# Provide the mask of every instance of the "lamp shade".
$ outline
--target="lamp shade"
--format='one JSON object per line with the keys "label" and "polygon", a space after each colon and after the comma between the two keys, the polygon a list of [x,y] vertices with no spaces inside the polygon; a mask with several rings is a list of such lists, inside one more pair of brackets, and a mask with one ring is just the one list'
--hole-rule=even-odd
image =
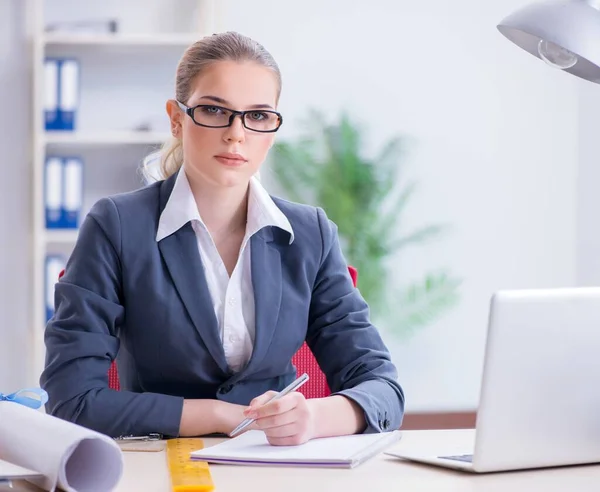
{"label": "lamp shade", "polygon": [[500,32],[511,41],[536,57],[544,59],[540,54],[540,41],[552,43],[576,56],[576,62],[563,70],[567,72],[595,83],[600,83],[600,0],[550,0],[527,6],[513,13],[500,22],[497,27]]}

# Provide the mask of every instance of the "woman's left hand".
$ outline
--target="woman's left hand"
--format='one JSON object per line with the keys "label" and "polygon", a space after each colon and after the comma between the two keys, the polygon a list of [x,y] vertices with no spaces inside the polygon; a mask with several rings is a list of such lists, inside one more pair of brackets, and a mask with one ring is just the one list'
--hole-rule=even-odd
{"label": "woman's left hand", "polygon": [[293,392],[279,399],[267,403],[277,392],[269,391],[252,400],[249,407],[243,413],[248,418],[255,418],[254,427],[264,431],[268,440],[271,445],[297,445],[302,444],[314,437],[315,429],[315,408],[300,392]]}

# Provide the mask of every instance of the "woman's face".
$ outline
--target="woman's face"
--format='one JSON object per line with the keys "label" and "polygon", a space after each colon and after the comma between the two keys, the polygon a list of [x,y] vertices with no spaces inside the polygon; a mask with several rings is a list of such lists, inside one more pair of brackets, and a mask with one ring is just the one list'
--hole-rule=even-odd
{"label": "woman's face", "polygon": [[[244,127],[240,116],[236,116],[231,126],[224,128],[209,128],[196,125],[192,119],[181,110],[175,101],[169,101],[167,107],[174,136],[182,139],[184,159],[187,173],[193,181],[217,187],[246,187],[251,177],[258,171],[274,141],[275,134],[255,132]],[[200,105],[211,105],[239,111],[256,109],[257,113],[247,117],[261,120],[260,110],[276,110],[278,90],[277,79],[271,70],[253,62],[220,61],[214,63],[196,78],[189,99],[182,102],[189,107]],[[217,118],[223,112],[217,108],[204,108],[207,118]]]}

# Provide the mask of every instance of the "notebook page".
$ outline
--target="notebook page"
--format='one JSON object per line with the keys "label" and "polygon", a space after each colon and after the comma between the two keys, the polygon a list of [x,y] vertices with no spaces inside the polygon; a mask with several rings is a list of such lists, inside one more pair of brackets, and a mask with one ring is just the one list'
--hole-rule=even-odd
{"label": "notebook page", "polygon": [[252,430],[225,442],[192,453],[191,457],[208,461],[247,464],[276,464],[281,463],[302,465],[308,464],[336,466],[351,465],[355,459],[366,459],[384,448],[400,439],[401,433],[397,431],[387,433],[355,435],[316,439],[299,446],[273,446],[269,444],[264,433],[257,430]]}

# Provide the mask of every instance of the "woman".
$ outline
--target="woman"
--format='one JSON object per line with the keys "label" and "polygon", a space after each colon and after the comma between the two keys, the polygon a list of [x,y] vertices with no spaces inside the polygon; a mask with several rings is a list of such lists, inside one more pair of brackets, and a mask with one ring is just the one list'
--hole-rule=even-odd
{"label": "woman", "polygon": [[[49,393],[48,411],[54,415],[113,436],[157,432],[169,436],[188,436],[230,432],[246,417],[257,418],[252,427],[264,430],[271,445],[299,444],[318,437],[390,430],[401,426],[404,398],[388,351],[368,317],[368,307],[353,285],[340,249],[336,229],[322,210],[270,197],[256,178],[283,118],[276,112],[282,79],[276,63],[263,46],[235,32],[209,36],[189,47],[177,67],[176,99],[166,102],[174,141],[162,151],[161,169],[165,179],[137,191],[100,200],[86,217],[64,275],[56,286],[56,314],[46,327],[47,358],[40,384]],[[273,392],[283,389],[297,376],[290,360],[306,339],[328,380],[333,394],[327,398],[306,400],[299,391],[265,405]],[[122,391],[108,389],[107,370],[116,357]]]}

